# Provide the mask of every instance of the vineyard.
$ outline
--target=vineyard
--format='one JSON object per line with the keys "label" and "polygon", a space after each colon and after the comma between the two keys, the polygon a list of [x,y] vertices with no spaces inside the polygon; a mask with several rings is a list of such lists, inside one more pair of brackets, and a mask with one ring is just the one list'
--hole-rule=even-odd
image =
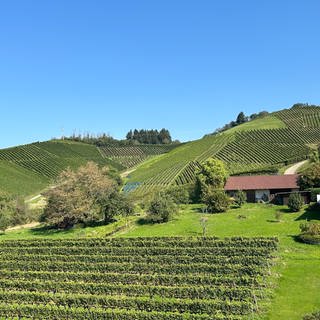
{"label": "vineyard", "polygon": [[111,159],[119,163],[125,168],[131,168],[154,156],[163,154],[168,152],[174,149],[177,145],[172,144],[168,145],[153,145],[121,146],[117,146],[99,147],[101,154],[106,158]]}
{"label": "vineyard", "polygon": [[141,319],[150,320],[195,319],[210,320],[219,319],[242,320],[263,310],[263,302],[267,296],[268,276],[277,245],[276,238],[229,238],[224,240],[209,238],[139,238],[68,240],[16,240],[0,242],[0,318],[82,319]]}
{"label": "vineyard", "polygon": [[102,157],[98,149],[94,146],[81,143],[58,141],[47,141],[49,142],[36,143],[0,150],[0,171],[3,167],[3,175],[0,179],[1,184],[0,189],[11,193],[26,194],[39,191],[47,186],[50,181],[56,177],[62,171],[69,167],[73,169],[85,164],[89,161],[93,161],[101,165],[108,165],[120,169],[124,168],[118,163]]}
{"label": "vineyard", "polygon": [[251,121],[222,133],[191,142],[179,147],[153,162],[140,166],[131,176],[124,190],[134,191],[136,195],[142,195],[172,185],[181,185],[195,182],[195,174],[201,163],[211,157],[215,157],[223,161],[226,165],[230,174],[275,173],[285,165],[307,159],[315,147],[320,144],[320,108],[310,107],[300,107],[273,113],[265,118]]}
{"label": "vineyard", "polygon": [[300,107],[298,108],[285,109],[275,113],[275,115],[283,121],[288,127],[293,128],[320,128],[320,107]]}

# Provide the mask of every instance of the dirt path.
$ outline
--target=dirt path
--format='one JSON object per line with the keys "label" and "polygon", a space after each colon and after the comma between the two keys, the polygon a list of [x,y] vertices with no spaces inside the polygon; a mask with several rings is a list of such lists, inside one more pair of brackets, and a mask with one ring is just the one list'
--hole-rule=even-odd
{"label": "dirt path", "polygon": [[22,229],[27,228],[32,228],[37,226],[41,223],[37,222],[34,222],[26,224],[22,225],[19,225],[12,227],[7,228],[6,231],[10,231]]}
{"label": "dirt path", "polygon": [[25,201],[25,202],[29,203],[27,202],[31,202],[35,200],[36,200],[42,196],[40,193],[39,195],[32,197],[32,198]]}
{"label": "dirt path", "polygon": [[125,178],[126,177],[131,173],[135,171],[137,169],[131,169],[129,170],[128,170],[120,174],[121,178]]}
{"label": "dirt path", "polygon": [[297,163],[285,170],[284,174],[286,175],[295,174],[300,167],[305,164],[308,160],[305,160]]}

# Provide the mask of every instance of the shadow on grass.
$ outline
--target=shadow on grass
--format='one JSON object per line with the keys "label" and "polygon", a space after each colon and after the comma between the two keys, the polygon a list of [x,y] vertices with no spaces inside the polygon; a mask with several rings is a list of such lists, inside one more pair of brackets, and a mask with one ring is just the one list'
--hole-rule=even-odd
{"label": "shadow on grass", "polygon": [[293,213],[289,208],[280,208],[278,211],[282,213],[290,213],[288,214]]}
{"label": "shadow on grass", "polygon": [[29,232],[33,235],[40,236],[46,236],[62,234],[70,234],[77,230],[84,230],[88,227],[97,227],[107,225],[111,223],[117,222],[117,220],[113,220],[108,223],[104,221],[93,222],[85,224],[78,224],[72,227],[69,227],[65,229],[59,229],[52,226],[45,226],[47,225],[31,228]]}
{"label": "shadow on grass", "polygon": [[320,220],[320,207],[318,204],[314,204],[312,205],[311,205],[307,208],[305,210],[299,217],[295,219],[295,221],[304,220]]}
{"label": "shadow on grass", "polygon": [[59,229],[49,226],[42,226],[38,227],[35,227],[30,229],[30,233],[33,235],[42,236],[48,236],[56,234],[67,234],[71,233],[76,229],[85,228],[82,226],[80,227],[78,226],[66,229]]}

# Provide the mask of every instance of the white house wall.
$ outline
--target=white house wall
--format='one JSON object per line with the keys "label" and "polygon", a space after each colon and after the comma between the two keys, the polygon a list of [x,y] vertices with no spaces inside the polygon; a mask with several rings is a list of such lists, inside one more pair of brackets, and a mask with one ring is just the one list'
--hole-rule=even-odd
{"label": "white house wall", "polygon": [[270,196],[270,190],[257,190],[256,189],[255,194],[256,201],[262,200],[264,200],[262,199],[267,197],[268,200]]}

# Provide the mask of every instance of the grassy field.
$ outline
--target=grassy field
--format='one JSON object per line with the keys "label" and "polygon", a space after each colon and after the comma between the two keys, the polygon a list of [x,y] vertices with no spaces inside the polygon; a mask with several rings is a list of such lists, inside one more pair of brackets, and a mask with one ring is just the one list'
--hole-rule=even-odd
{"label": "grassy field", "polygon": [[[166,236],[201,236],[202,230],[200,220],[204,215],[207,219],[207,235],[220,237],[243,236],[251,237],[256,236],[277,236],[280,242],[279,256],[273,271],[274,292],[270,302],[269,313],[260,317],[264,320],[276,320],[281,319],[300,320],[303,315],[320,308],[320,297],[319,293],[320,283],[320,246],[312,246],[296,242],[293,237],[299,233],[299,226],[302,221],[309,220],[320,220],[320,211],[305,209],[298,213],[289,213],[285,207],[260,204],[247,204],[239,209],[231,209],[228,213],[215,215],[203,214],[200,205],[185,205],[175,219],[165,224],[149,225],[143,223],[143,217],[130,217],[129,227],[125,228],[126,221],[122,220],[110,225],[91,228],[77,228],[66,231],[47,231],[40,228],[12,231],[0,236],[1,240],[7,239],[50,238],[80,238],[103,237],[119,228],[124,228],[115,233],[114,237],[143,237]],[[274,216],[278,210],[282,213],[281,221],[277,222]]]}

